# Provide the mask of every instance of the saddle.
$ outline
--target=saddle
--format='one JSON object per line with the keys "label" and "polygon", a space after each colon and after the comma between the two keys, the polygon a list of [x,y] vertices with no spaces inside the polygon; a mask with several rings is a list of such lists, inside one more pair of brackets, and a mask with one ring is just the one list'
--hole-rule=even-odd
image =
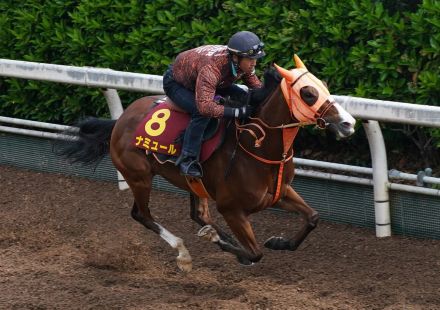
{"label": "saddle", "polygon": [[[190,121],[190,115],[174,104],[168,97],[164,96],[154,102],[155,106],[153,108],[139,124],[135,132],[133,143],[136,147],[146,150],[147,154],[152,153],[159,163],[172,162],[174,164],[180,154],[185,131]],[[204,133],[202,146],[200,156],[200,162],[206,161],[222,143],[224,136],[225,128],[225,124],[223,120],[212,118],[207,128]]]}

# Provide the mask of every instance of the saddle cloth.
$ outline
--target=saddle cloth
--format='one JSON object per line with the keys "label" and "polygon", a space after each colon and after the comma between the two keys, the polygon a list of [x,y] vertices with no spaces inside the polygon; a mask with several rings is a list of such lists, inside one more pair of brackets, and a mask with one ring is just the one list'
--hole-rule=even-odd
{"label": "saddle cloth", "polygon": [[[190,115],[180,110],[166,97],[157,100],[156,105],[139,124],[135,132],[133,143],[136,147],[143,149],[154,154],[160,163],[167,161],[175,162],[181,151],[184,132],[190,121]],[[222,120],[212,119],[204,135],[206,137],[202,145],[200,156],[200,162],[206,161],[220,145],[223,139],[225,130],[225,125]]]}

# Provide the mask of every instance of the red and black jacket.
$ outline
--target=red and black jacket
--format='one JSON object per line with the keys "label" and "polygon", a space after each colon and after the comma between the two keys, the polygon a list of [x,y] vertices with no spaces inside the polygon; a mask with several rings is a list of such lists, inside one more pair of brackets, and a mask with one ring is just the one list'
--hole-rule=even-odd
{"label": "red and black jacket", "polygon": [[218,118],[223,116],[224,112],[224,107],[216,103],[213,99],[218,88],[226,88],[230,86],[239,79],[242,79],[244,84],[251,89],[259,88],[263,85],[255,74],[245,74],[239,69],[234,72],[230,55],[226,46],[220,45],[205,45],[181,53],[177,56],[173,66],[173,77],[175,81],[181,84],[186,88],[195,92],[195,96],[197,107],[200,113],[205,116]]}

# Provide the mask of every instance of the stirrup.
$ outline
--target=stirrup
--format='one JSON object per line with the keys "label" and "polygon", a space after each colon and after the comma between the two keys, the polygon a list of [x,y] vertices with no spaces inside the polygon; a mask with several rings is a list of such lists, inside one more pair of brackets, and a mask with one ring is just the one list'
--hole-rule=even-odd
{"label": "stirrup", "polygon": [[202,178],[203,176],[203,170],[201,165],[197,160],[193,160],[188,163],[184,161],[180,163],[180,171],[182,175],[198,178]]}

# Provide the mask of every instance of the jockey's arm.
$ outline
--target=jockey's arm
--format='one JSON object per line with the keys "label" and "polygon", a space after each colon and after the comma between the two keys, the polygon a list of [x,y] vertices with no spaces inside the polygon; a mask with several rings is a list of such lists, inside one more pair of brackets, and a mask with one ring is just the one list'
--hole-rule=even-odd
{"label": "jockey's arm", "polygon": [[196,104],[200,114],[204,116],[209,117],[220,118],[224,116],[224,106],[220,105],[214,101],[214,97],[216,92],[216,89],[221,77],[221,75],[217,68],[210,66],[204,66],[199,73],[196,81],[195,90],[195,96]]}

